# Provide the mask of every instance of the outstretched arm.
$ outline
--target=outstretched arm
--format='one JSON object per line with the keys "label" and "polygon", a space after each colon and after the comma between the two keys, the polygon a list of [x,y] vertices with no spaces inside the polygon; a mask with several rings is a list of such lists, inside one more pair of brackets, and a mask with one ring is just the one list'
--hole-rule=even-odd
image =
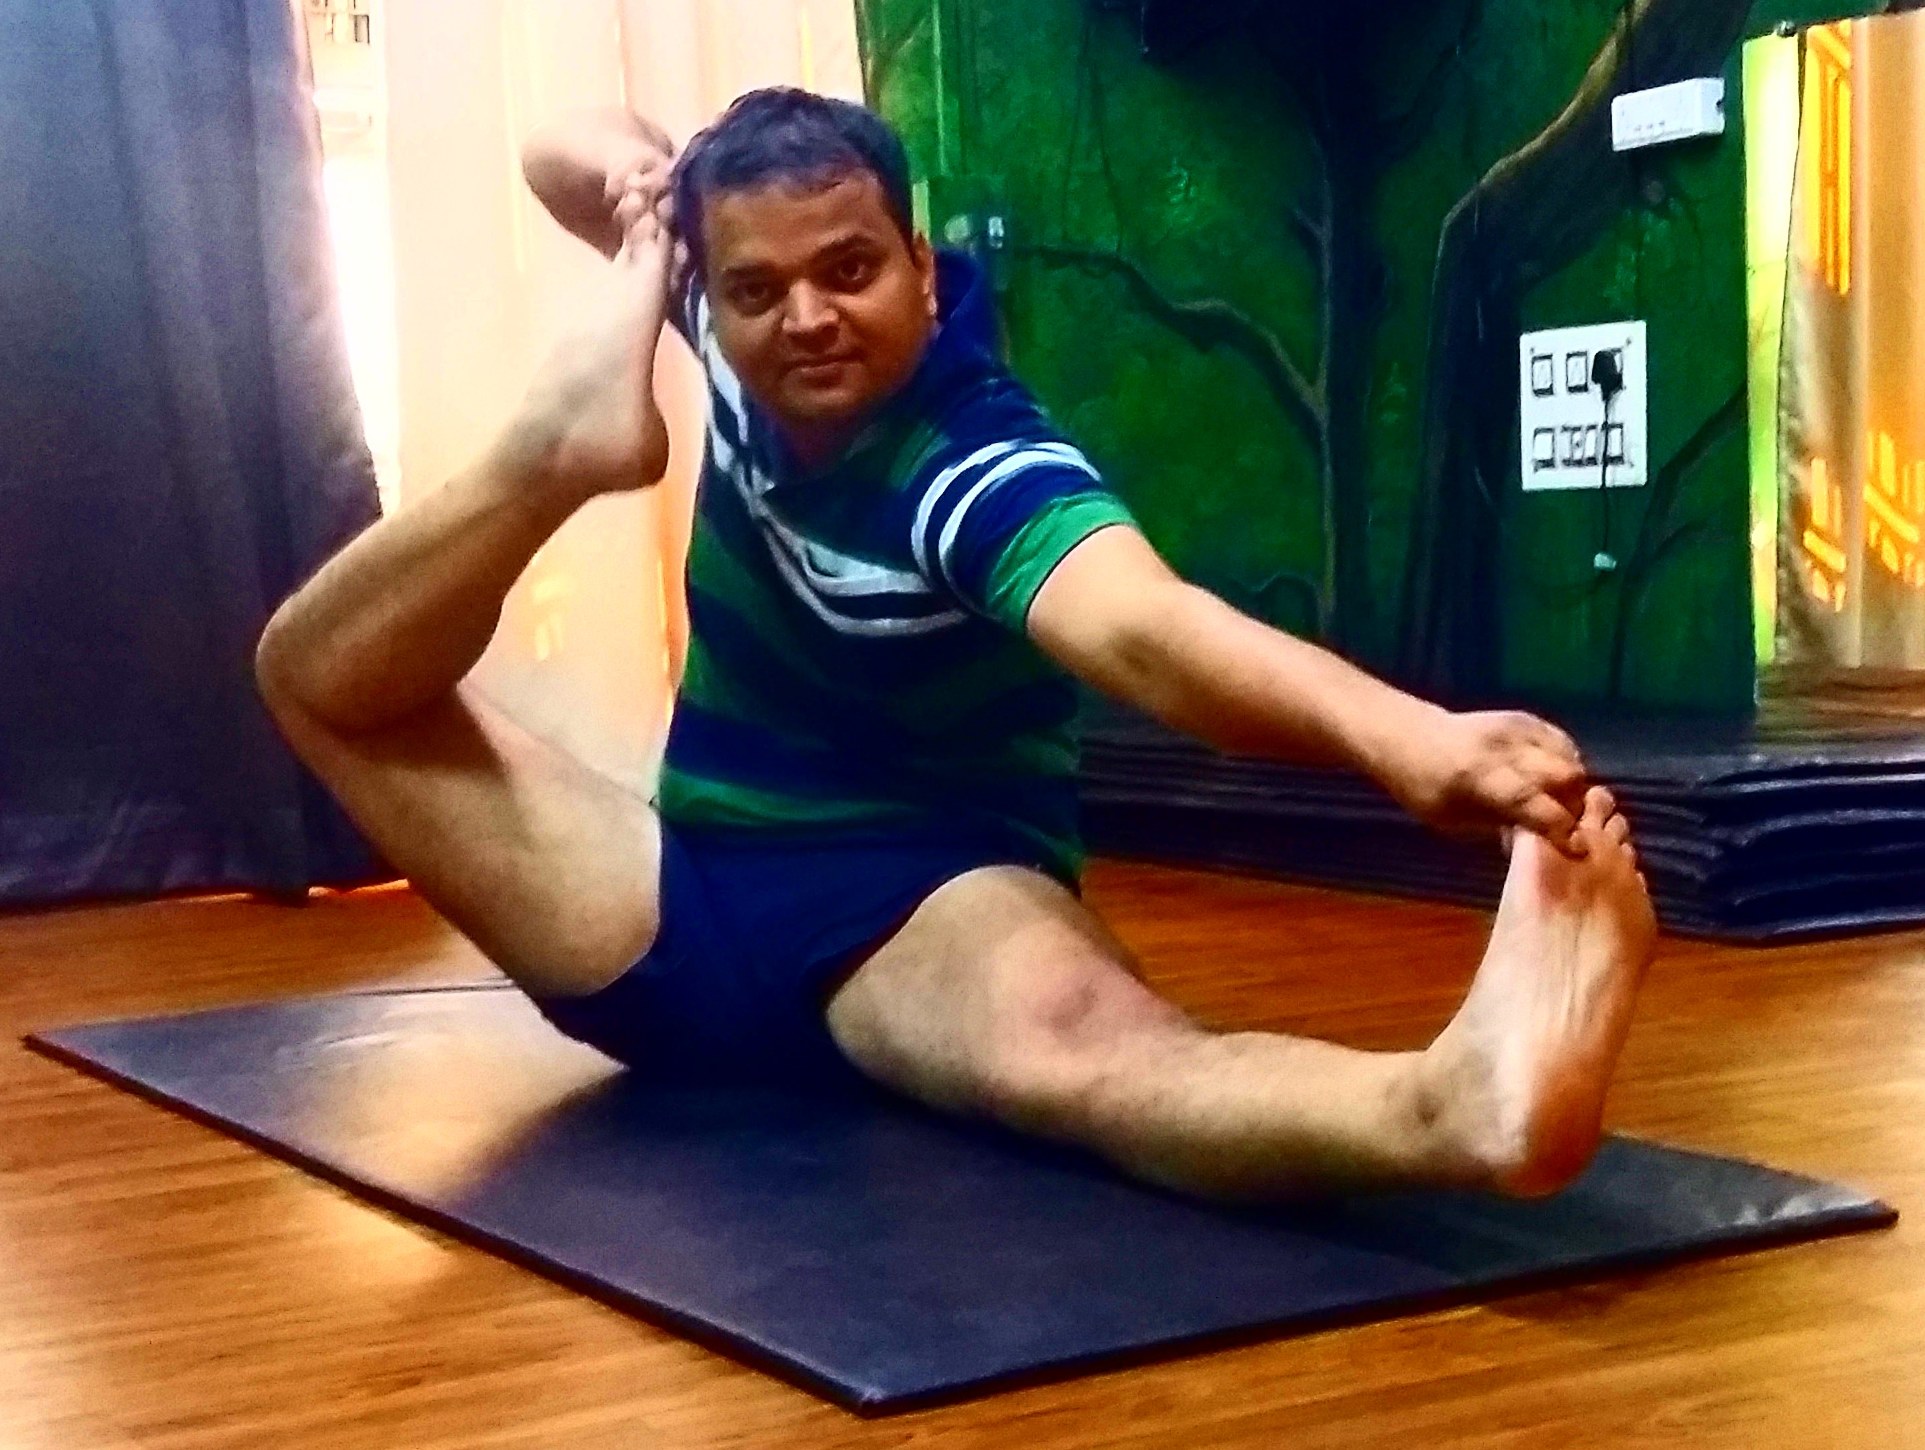
{"label": "outstretched arm", "polygon": [[1355,768],[1375,779],[1415,815],[1442,828],[1522,825],[1569,849],[1587,777],[1575,746],[1563,732],[1532,716],[1505,712],[1456,714],[1381,682],[1329,652],[1255,621],[1174,574],[1134,528],[1112,527],[1093,534],[1063,559],[1039,592],[1028,615],[1028,630],[1039,647],[1084,681],[1215,747],[1228,751]]}

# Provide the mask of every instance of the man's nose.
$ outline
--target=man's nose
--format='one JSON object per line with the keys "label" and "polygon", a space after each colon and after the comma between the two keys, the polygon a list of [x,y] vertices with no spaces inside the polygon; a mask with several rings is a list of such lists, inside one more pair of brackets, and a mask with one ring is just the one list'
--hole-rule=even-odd
{"label": "man's nose", "polygon": [[833,327],[836,317],[834,310],[819,289],[806,282],[793,287],[788,296],[784,317],[785,331],[797,338],[819,335]]}

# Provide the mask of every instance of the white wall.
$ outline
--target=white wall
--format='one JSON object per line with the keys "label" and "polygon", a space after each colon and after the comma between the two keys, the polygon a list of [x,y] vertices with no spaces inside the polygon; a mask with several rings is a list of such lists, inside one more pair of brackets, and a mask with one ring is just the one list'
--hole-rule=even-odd
{"label": "white wall", "polygon": [[[616,0],[387,0],[384,38],[397,323],[402,498],[417,498],[472,462],[517,403],[529,376],[604,261],[547,219],[519,177],[519,143],[539,118],[571,106],[618,102],[624,87]],[[623,778],[650,784],[658,763],[668,701],[659,498],[644,495],[599,499],[555,536],[514,591],[479,676],[484,688],[522,721]]]}
{"label": "white wall", "polygon": [[[851,0],[382,0],[376,20],[385,81],[387,166],[393,238],[400,499],[418,498],[470,463],[513,409],[533,368],[581,301],[603,260],[555,226],[519,177],[519,144],[535,124],[572,107],[627,102],[684,141],[744,90],[787,82],[857,99],[861,90]],[[664,349],[657,390],[670,424],[673,454],[668,480],[648,495],[598,500],[551,542],[514,592],[479,677],[491,695],[526,723],[615,774],[649,786],[658,767],[683,626],[680,572],[701,445],[703,391],[693,360],[674,342]]]}

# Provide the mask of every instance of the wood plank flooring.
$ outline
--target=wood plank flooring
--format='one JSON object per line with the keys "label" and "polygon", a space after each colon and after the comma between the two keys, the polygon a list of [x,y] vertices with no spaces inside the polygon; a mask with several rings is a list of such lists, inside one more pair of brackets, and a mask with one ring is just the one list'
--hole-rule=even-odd
{"label": "wood plank flooring", "polygon": [[[649,1447],[653,1450],[1161,1446],[1535,1446],[1925,1447],[1925,933],[1761,951],[1668,943],[1648,986],[1611,1112],[1615,1127],[1852,1182],[1907,1214],[1893,1231],[1672,1269],[1085,1379],[868,1423],[493,1259],[369,1208],[241,1145],[26,1052],[17,1036],[42,1026],[388,983],[464,981],[490,974],[477,955],[406,892],[388,889],[280,908],[235,898],[0,917],[0,1450],[238,1450],[242,1447]],[[1099,863],[1088,893],[1174,998],[1219,1023],[1312,1032],[1371,1048],[1416,1044],[1447,1017],[1482,944],[1477,914],[1128,864]]]}

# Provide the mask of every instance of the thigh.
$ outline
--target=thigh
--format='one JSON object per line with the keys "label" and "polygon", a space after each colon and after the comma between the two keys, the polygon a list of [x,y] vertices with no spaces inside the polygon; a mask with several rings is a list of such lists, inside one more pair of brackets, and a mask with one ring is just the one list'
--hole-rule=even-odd
{"label": "thigh", "polygon": [[1102,922],[1061,885],[1036,871],[995,865],[956,877],[927,898],[903,927],[850,977],[829,1004],[828,1026],[839,1048],[864,1074],[937,1107],[989,1113],[1022,1126],[1073,1131],[1064,1118],[1125,1042],[1138,1042],[1145,1033],[1190,1030],[1188,1019],[1141,983],[1134,960]]}
{"label": "thigh", "polygon": [[535,995],[581,996],[611,982],[649,948],[659,930],[660,827],[649,801],[518,725],[467,688],[395,726],[346,736],[284,709],[277,717],[292,746],[324,782],[390,865],[516,982]]}

